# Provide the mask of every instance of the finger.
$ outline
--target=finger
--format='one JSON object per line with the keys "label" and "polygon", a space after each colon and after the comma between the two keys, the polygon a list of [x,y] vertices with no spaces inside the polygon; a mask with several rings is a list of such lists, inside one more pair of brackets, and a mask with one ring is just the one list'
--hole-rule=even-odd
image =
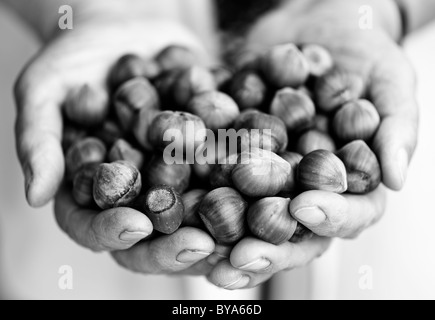
{"label": "finger", "polygon": [[273,274],[269,273],[254,273],[240,270],[232,266],[228,260],[223,260],[216,265],[211,272],[207,277],[208,281],[217,286],[218,287],[228,290],[233,290],[253,288],[263,283],[272,277]]}
{"label": "finger", "polygon": [[200,261],[189,268],[176,273],[174,274],[183,275],[191,275],[195,276],[202,275],[208,275],[216,265],[220,262],[229,258],[232,248],[232,247],[216,244],[214,252],[205,259]]}
{"label": "finger", "polygon": [[292,216],[316,234],[325,237],[355,238],[364,230],[378,221],[382,216],[385,210],[386,202],[386,194],[384,186],[380,186],[378,189],[371,193],[363,196],[359,195],[341,195],[333,193],[321,191],[312,191],[303,193],[294,199],[290,204],[290,209]]}
{"label": "finger", "polygon": [[18,154],[25,176],[26,194],[29,204],[34,207],[38,207],[44,205],[53,198],[61,182],[64,172],[64,163],[60,139],[62,126],[61,107],[66,92],[59,82],[47,78],[43,72],[33,67],[24,72],[15,85],[15,96],[17,108],[16,131],[16,145]]}
{"label": "finger", "polygon": [[55,217],[60,227],[76,242],[81,245],[94,251],[102,251],[123,250],[129,248],[152,233],[153,229],[152,223],[143,213],[129,208],[116,208],[104,211],[100,213],[93,210],[85,209],[78,207],[72,198],[71,194],[66,188],[62,188],[56,197],[55,206]]}
{"label": "finger", "polygon": [[373,147],[379,158],[382,166],[384,184],[391,189],[396,190],[402,189],[406,180],[409,163],[414,153],[417,144],[418,130],[418,108],[415,96],[415,77],[413,69],[402,53],[398,52],[388,61],[383,61],[374,69],[372,77],[369,82],[369,94],[380,114],[382,121],[373,143]]}
{"label": "finger", "polygon": [[288,242],[278,246],[265,242],[255,238],[246,238],[236,245],[231,254],[230,262],[234,267],[243,271],[248,271],[254,273],[265,273],[274,274],[283,270],[288,270],[298,268],[306,265],[323,254],[329,246],[331,240],[329,238],[313,237],[312,239],[296,244]]}
{"label": "finger", "polygon": [[116,261],[122,266],[130,270],[141,273],[150,274],[159,274],[179,272],[192,266],[198,262],[207,258],[214,250],[215,244],[212,238],[202,230],[188,227],[177,230],[174,234],[170,235],[162,236],[153,240],[140,243],[128,250],[122,251],[115,251],[112,254]]}

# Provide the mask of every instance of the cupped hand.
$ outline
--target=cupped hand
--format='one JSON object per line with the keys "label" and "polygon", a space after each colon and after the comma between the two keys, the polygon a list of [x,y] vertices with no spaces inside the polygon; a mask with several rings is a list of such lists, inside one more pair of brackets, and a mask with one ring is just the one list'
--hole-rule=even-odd
{"label": "cupped hand", "polygon": [[107,12],[101,7],[101,14],[75,8],[74,30],[59,31],[28,64],[17,81],[15,88],[17,107],[16,136],[17,151],[25,174],[27,199],[30,205],[37,207],[44,205],[55,197],[55,214],[59,225],[72,239],[81,245],[95,251],[110,251],[121,264],[134,270],[152,273],[187,271],[192,264],[205,258],[214,251],[214,242],[207,234],[199,230],[185,228],[172,235],[136,244],[152,234],[152,224],[145,215],[133,209],[119,208],[99,212],[78,207],[73,200],[69,191],[64,188],[59,189],[63,180],[65,168],[64,157],[61,146],[62,132],[62,105],[70,92],[87,84],[99,92],[104,98],[100,103],[108,103],[109,95],[106,85],[107,77],[111,67],[123,54],[131,53],[146,57],[152,56],[169,44],[178,44],[186,46],[198,55],[200,61],[205,59],[203,50],[194,37],[176,22],[143,16],[126,6],[120,6],[129,12]]}
{"label": "cupped hand", "polygon": [[[415,79],[413,70],[402,49],[397,43],[401,30],[399,15],[393,1],[326,0],[294,0],[285,2],[280,8],[267,14],[252,27],[239,48],[241,51],[262,52],[274,45],[288,42],[300,44],[318,43],[329,49],[337,65],[341,69],[360,76],[365,81],[368,95],[375,105],[382,119],[380,127],[373,141],[372,147],[380,160],[383,173],[383,184],[390,189],[399,190],[403,188],[407,174],[408,166],[417,144],[418,110],[415,95]],[[384,213],[386,204],[386,188],[382,186],[368,195],[341,195],[318,191],[305,192],[292,200],[290,207],[291,215],[319,236],[309,241],[298,244],[286,243],[280,246],[271,245],[261,241],[249,238],[242,241],[232,251],[229,261],[222,262],[215,267],[208,277],[213,284],[231,289],[248,288],[261,284],[277,272],[303,266],[317,257],[327,250],[330,237],[353,238],[378,221]],[[360,8],[368,5],[373,9],[375,25],[369,30],[359,29]]]}
{"label": "cupped hand", "polygon": [[15,91],[17,110],[16,133],[16,142],[18,154],[25,176],[26,193],[29,204],[35,207],[43,206],[53,198],[61,183],[64,175],[64,158],[61,147],[62,119],[62,104],[70,92],[87,84],[102,95],[101,103],[108,103],[109,97],[106,82],[110,67],[123,55],[129,53],[137,54],[144,57],[150,57],[169,44],[180,44],[188,47],[199,56],[199,60],[204,60],[204,52],[195,38],[179,24],[173,21],[142,16],[136,17],[133,10],[127,6],[120,6],[129,12],[124,15],[120,12],[107,12],[102,9],[101,15],[75,9],[75,24],[73,30],[59,31],[28,64],[16,82]]}

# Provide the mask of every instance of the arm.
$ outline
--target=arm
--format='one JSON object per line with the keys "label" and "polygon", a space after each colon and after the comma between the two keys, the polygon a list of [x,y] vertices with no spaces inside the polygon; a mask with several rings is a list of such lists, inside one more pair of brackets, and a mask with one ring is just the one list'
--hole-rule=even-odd
{"label": "arm", "polygon": [[432,21],[435,17],[435,1],[431,0],[395,0],[401,9],[403,17],[406,21],[405,22],[406,32],[412,32],[422,27]]}

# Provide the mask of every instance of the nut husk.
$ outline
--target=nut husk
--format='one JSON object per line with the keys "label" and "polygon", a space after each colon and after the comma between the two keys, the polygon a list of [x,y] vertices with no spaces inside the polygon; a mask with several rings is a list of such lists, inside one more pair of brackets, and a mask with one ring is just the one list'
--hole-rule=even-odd
{"label": "nut husk", "polygon": [[84,85],[71,91],[68,95],[65,102],[64,109],[67,118],[77,125],[88,127],[96,126],[102,123],[108,115],[109,107],[107,95],[101,89],[99,90],[88,85]]}
{"label": "nut husk", "polygon": [[283,120],[289,132],[299,132],[309,127],[314,120],[316,112],[314,103],[307,95],[300,91],[295,90],[291,88],[285,88],[277,92],[270,108],[270,113],[275,116]]}
{"label": "nut husk", "polygon": [[368,141],[374,136],[380,125],[380,116],[377,110],[373,104],[367,100],[360,100],[352,101],[346,104],[338,110],[333,120],[333,128],[336,135],[339,139],[345,142],[348,142],[356,140],[361,140]]}
{"label": "nut husk", "polygon": [[325,150],[333,152],[337,151],[336,150],[336,145],[334,141],[328,133],[321,132],[316,130],[309,130],[300,137],[297,144],[296,148],[297,152],[304,156],[314,151],[319,150]]}
{"label": "nut husk", "polygon": [[251,70],[243,70],[235,74],[231,82],[229,91],[231,96],[232,96],[241,110],[254,109],[260,109],[264,103],[266,99],[267,93],[267,87],[264,82],[259,75],[255,72]]}
{"label": "nut husk", "polygon": [[156,186],[148,190],[144,198],[144,212],[151,221],[155,230],[165,234],[172,234],[179,229],[182,223],[184,215],[184,207],[182,199],[179,193],[172,188],[167,186]]}
{"label": "nut husk", "polygon": [[373,191],[380,185],[382,178],[381,167],[375,154],[364,141],[359,140],[349,143],[337,152],[337,156],[342,160],[346,168],[347,172],[348,192],[356,194],[365,194]]}
{"label": "nut husk", "polygon": [[317,80],[314,91],[316,96],[317,107],[322,111],[328,113],[333,112],[348,102],[352,101],[359,98],[363,95],[365,88],[365,84],[361,76],[336,68],[334,68]]}
{"label": "nut husk", "polygon": [[240,112],[238,106],[232,98],[224,93],[216,91],[209,91],[197,95],[190,101],[186,109],[189,112],[200,117],[204,122],[207,128],[217,132],[218,129],[225,129],[229,128],[236,118],[239,116]]}
{"label": "nut husk", "polygon": [[306,82],[310,73],[310,67],[308,62],[300,50],[293,44],[283,44],[272,47],[261,59],[260,66],[263,74],[269,83],[276,88],[281,88],[288,87],[297,88]]}
{"label": "nut husk", "polygon": [[152,79],[156,77],[160,72],[160,68],[158,64],[154,60],[148,59],[144,59],[134,54],[126,54],[119,59],[113,67],[109,75],[109,84],[112,89],[117,89],[121,85],[126,82],[134,78],[139,77],[143,77],[148,79]]}
{"label": "nut husk", "polygon": [[249,208],[247,216],[247,221],[249,228],[253,235],[264,241],[268,242],[275,245],[280,245],[290,240],[296,230],[298,222],[290,215],[289,209],[290,199],[276,197],[274,198],[264,198],[256,202]]}
{"label": "nut husk", "polygon": [[110,164],[106,163],[100,165],[94,177],[93,195],[95,201],[100,208],[104,210],[111,208],[129,206],[139,194],[142,186],[141,179],[141,175],[139,171],[135,166],[128,162],[122,161],[118,161]]}
{"label": "nut husk", "polygon": [[132,145],[123,139],[118,139],[114,144],[108,154],[108,158],[110,162],[122,161],[126,161],[131,163],[137,168],[141,171],[144,161],[144,155],[141,151],[136,149],[132,147]]}
{"label": "nut husk", "polygon": [[184,206],[184,216],[182,226],[185,226],[199,228],[203,228],[204,226],[202,221],[198,213],[199,206],[201,202],[205,196],[208,192],[206,190],[198,189],[194,189],[182,195],[182,199]]}
{"label": "nut husk", "polygon": [[124,83],[116,92],[114,98],[114,102],[115,110],[121,125],[124,130],[129,131],[132,129],[135,119],[142,109],[150,110],[153,109],[158,109],[160,103],[158,93],[151,83],[146,78],[134,78]]}
{"label": "nut husk", "polygon": [[81,167],[88,163],[100,163],[104,162],[107,153],[106,148],[102,141],[96,138],[88,137],[84,139],[77,142],[69,148],[66,154],[65,159],[66,170],[68,179],[72,179],[77,172],[81,169]]}
{"label": "nut husk", "polygon": [[289,176],[291,173],[291,167],[289,163],[277,155],[269,151],[258,149],[254,149],[249,152],[242,152],[239,157],[237,164],[232,171],[232,181],[237,190],[250,197],[269,197],[277,195],[284,188]]}
{"label": "nut husk", "polygon": [[235,190],[231,188],[220,188],[212,191],[205,196],[199,207],[198,212],[207,229],[216,240],[218,244],[227,245],[233,245],[243,238],[246,232],[245,219],[246,212],[248,205],[241,195]]}
{"label": "nut husk", "polygon": [[297,178],[299,186],[305,191],[314,190],[319,190],[337,193],[343,193],[347,191],[347,178],[346,169],[342,161],[330,151],[322,150],[317,150],[305,156],[299,164],[297,172]]}
{"label": "nut husk", "polygon": [[225,91],[234,75],[232,71],[229,69],[222,66],[217,66],[219,67],[212,68],[211,71],[214,77],[217,87],[220,91]]}

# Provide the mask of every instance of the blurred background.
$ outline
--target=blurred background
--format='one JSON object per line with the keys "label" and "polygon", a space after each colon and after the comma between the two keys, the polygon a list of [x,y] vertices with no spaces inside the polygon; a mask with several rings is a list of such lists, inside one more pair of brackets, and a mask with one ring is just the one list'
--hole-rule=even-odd
{"label": "blurred background", "polygon": [[[95,254],[77,246],[57,227],[53,214],[52,205],[37,210],[29,208],[24,197],[23,179],[15,153],[13,129],[15,114],[12,92],[13,83],[21,68],[38,49],[38,44],[27,30],[4,8],[0,6],[0,245],[0,298],[7,299],[252,299],[260,297],[259,290],[229,292],[208,286],[204,279],[174,278],[163,276],[145,276],[133,274],[118,267],[108,254]],[[435,59],[435,24],[408,38],[405,48],[415,67],[419,78],[418,95],[421,111],[420,142],[410,171],[407,186],[401,193],[390,193],[387,213],[383,220],[354,241],[337,240],[323,257],[307,268],[281,274],[272,281],[271,298],[276,299],[435,299],[435,206],[434,202],[435,156],[434,138],[435,134]],[[59,286],[61,266],[71,266],[73,273],[73,290],[62,290]],[[203,39],[207,38],[207,28],[199,28],[200,22],[186,18]]]}

